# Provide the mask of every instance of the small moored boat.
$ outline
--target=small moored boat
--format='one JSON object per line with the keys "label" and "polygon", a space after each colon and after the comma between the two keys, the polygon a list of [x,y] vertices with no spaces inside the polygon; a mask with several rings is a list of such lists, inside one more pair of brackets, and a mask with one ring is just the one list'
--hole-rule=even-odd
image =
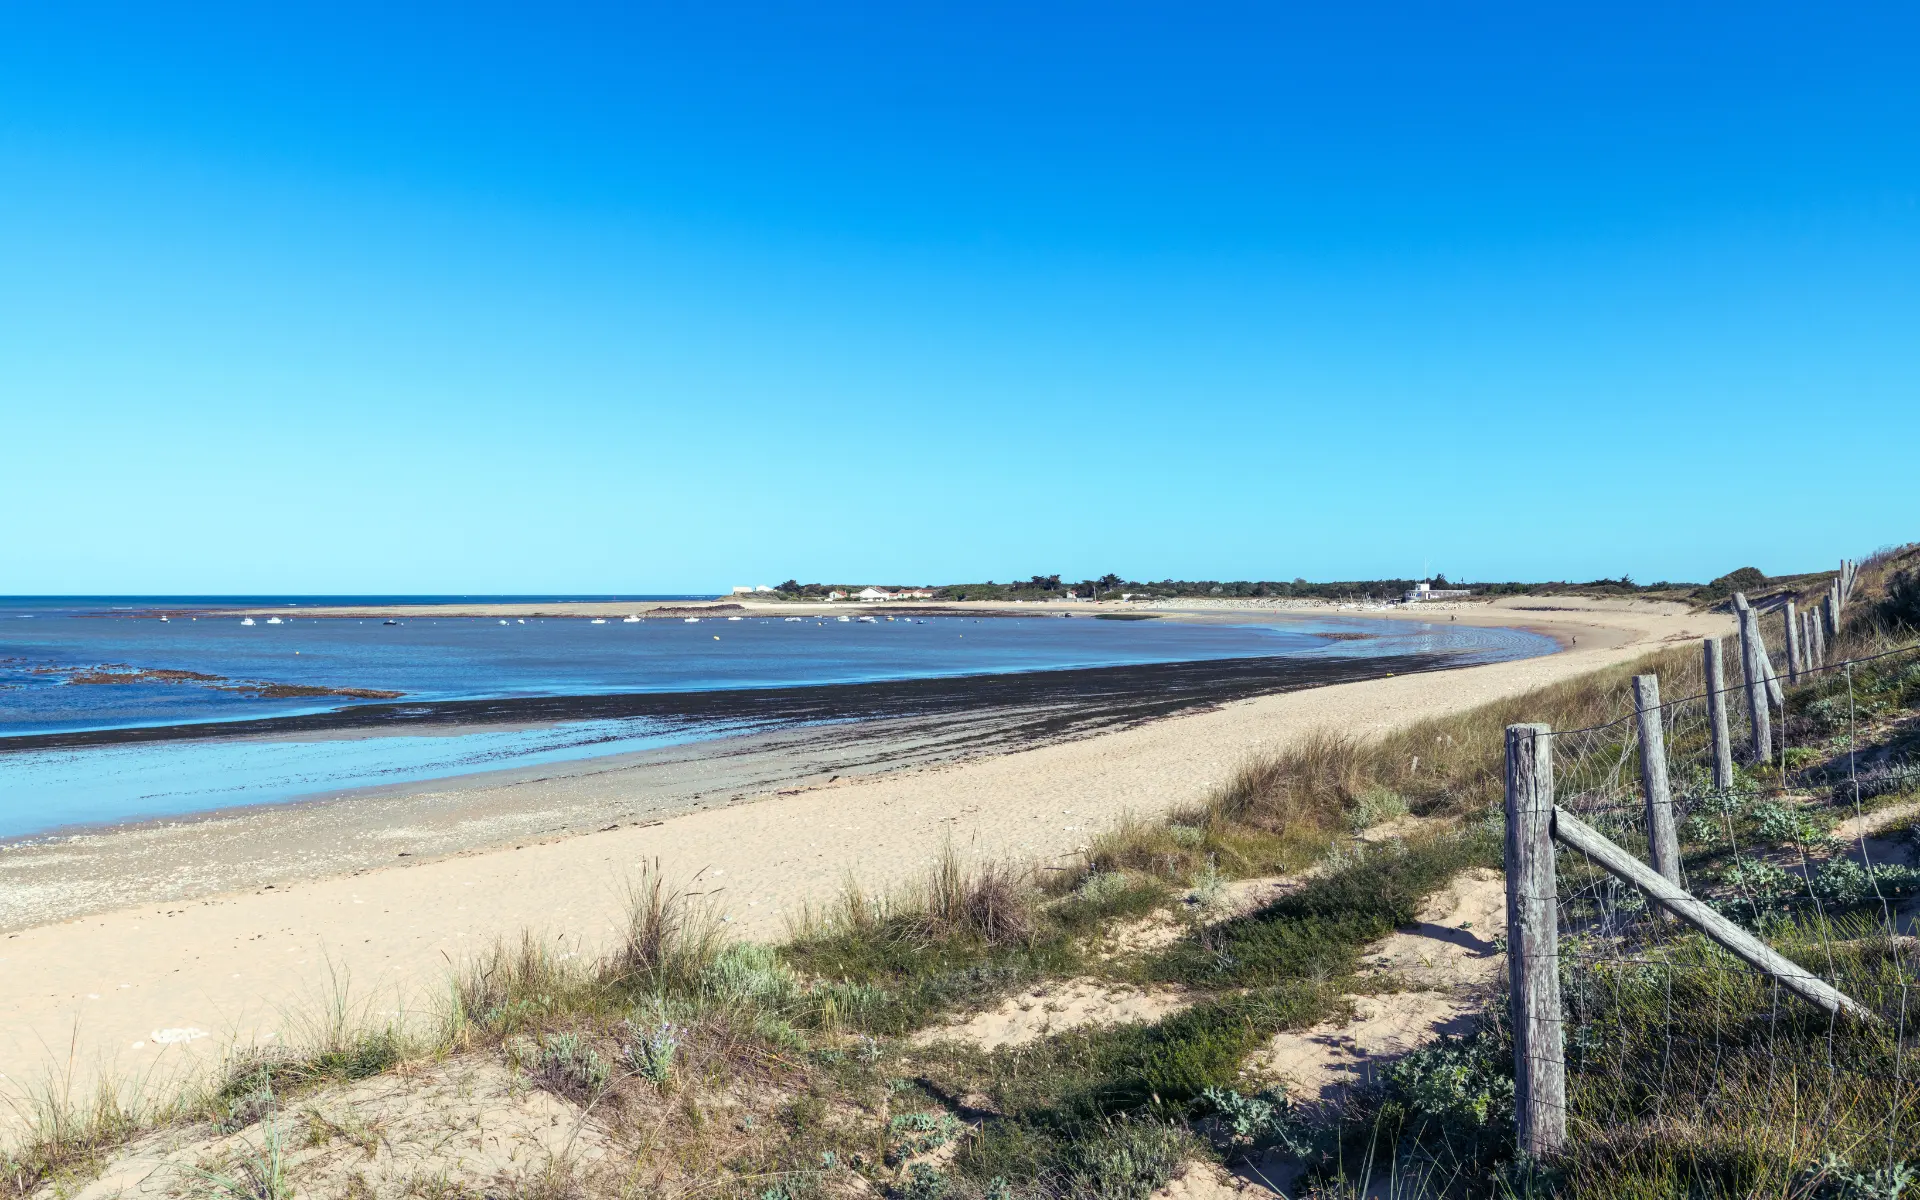
{"label": "small moored boat", "polygon": [[252,626],[257,623],[250,616],[242,620],[241,624],[244,626]]}

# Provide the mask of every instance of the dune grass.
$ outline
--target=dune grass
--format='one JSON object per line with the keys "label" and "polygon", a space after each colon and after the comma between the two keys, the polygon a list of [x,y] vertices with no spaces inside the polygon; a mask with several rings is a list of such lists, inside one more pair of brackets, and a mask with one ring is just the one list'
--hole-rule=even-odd
{"label": "dune grass", "polygon": [[[1342,1012],[1359,957],[1464,867],[1496,864],[1503,727],[1521,720],[1582,729],[1630,715],[1629,677],[1655,670],[1670,697],[1699,691],[1699,651],[1692,645],[1365,741],[1323,733],[1246,762],[1204,803],[1160,821],[1122,822],[1068,870],[1045,872],[943,856],[916,887],[879,899],[852,888],[773,947],[731,944],[701,899],[648,866],[630,893],[627,929],[601,960],[567,958],[532,937],[496,947],[461,969],[438,1024],[411,1034],[357,1018],[343,1002],[304,1039],[308,1050],[247,1058],[190,1102],[134,1113],[107,1092],[85,1104],[47,1107],[32,1138],[2,1164],[14,1195],[85,1175],[119,1144],[156,1121],[203,1120],[234,1129],[300,1091],[457,1053],[493,1053],[604,1121],[634,1156],[624,1183],[568,1178],[573,1194],[703,1194],[790,1200],[848,1190],[855,1175],[896,1195],[930,1198],[1147,1196],[1208,1146],[1206,1112],[1239,1084],[1246,1057],[1278,1031],[1303,1029]],[[1310,1139],[1323,1195],[1357,1194],[1368,1179],[1393,1174],[1410,1194],[1634,1196],[1812,1195],[1840,1170],[1888,1170],[1920,1137],[1912,1090],[1889,1089],[1889,1072],[1913,1051],[1875,1030],[1830,1030],[1736,970],[1701,971],[1719,952],[1677,938],[1659,971],[1598,954],[1568,963],[1575,1150],[1544,1172],[1512,1162],[1511,1062],[1496,1006],[1482,1035],[1419,1052],[1298,1137]],[[1194,1003],[1157,1023],[1073,1030],[997,1052],[912,1045],[903,1035],[1043,980],[1086,974],[1180,986]],[[1782,916],[1767,932],[1791,954],[1840,955],[1803,960],[1889,1013],[1904,998],[1901,947],[1830,914]],[[1787,729],[1812,751],[1785,774],[1748,763],[1741,784],[1755,797],[1823,780],[1835,733],[1813,709],[1831,680],[1808,685]],[[1213,923],[1200,899],[1218,880],[1298,872],[1316,868],[1301,888],[1257,911]],[[1853,709],[1890,738],[1912,721],[1920,690],[1889,669],[1857,673]],[[1114,928],[1160,912],[1181,929],[1172,946],[1112,960],[1101,949]],[[1609,778],[1626,746],[1624,731],[1569,743],[1566,778]],[[1681,790],[1695,786],[1696,731],[1682,725],[1674,738]],[[1412,814],[1400,838],[1356,846],[1354,833]],[[1742,809],[1740,835],[1757,834],[1768,815]]]}

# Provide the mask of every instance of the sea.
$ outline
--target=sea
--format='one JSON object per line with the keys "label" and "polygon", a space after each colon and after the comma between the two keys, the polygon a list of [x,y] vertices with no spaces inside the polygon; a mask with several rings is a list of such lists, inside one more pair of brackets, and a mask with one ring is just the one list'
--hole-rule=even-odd
{"label": "sea", "polygon": [[[792,615],[595,621],[580,617],[461,617],[433,612],[493,603],[644,603],[712,597],[638,596],[506,596],[0,597],[0,838],[33,837],[125,822],[292,801],[663,747],[742,732],[737,722],[665,723],[645,717],[348,736],[252,736],[8,751],[6,740],[24,735],[239,721],[322,712],[349,705],[766,688],[1272,656],[1312,658],[1441,653],[1471,664],[1552,653],[1552,640],[1520,630],[1332,616],[1249,615],[1232,623],[1033,617],[905,616],[874,606],[811,606]],[[396,621],[311,616],[317,606],[421,606]],[[235,608],[273,610],[244,623]]]}

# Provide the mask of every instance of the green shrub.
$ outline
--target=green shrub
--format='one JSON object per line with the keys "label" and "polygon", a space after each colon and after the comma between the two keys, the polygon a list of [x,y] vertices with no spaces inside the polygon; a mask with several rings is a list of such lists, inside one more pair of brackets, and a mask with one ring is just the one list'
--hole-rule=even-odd
{"label": "green shrub", "polygon": [[1409,810],[1406,800],[1397,792],[1384,786],[1376,785],[1365,789],[1355,801],[1349,815],[1350,826],[1357,833],[1385,821],[1406,815]]}
{"label": "green shrub", "polygon": [[1389,1092],[1423,1123],[1431,1123],[1452,1137],[1508,1136],[1515,1114],[1510,1042],[1485,1032],[1462,1038],[1444,1036],[1435,1044],[1413,1052],[1387,1070]]}
{"label": "green shrub", "polygon": [[678,1032],[671,1022],[662,1022],[658,1027],[650,1029],[627,1022],[628,1028],[635,1037],[621,1046],[621,1060],[632,1074],[642,1077],[657,1085],[664,1085],[669,1081],[674,1060],[679,1046]]}
{"label": "green shrub", "polygon": [[1295,1156],[1304,1156],[1312,1149],[1308,1133],[1284,1091],[1269,1089],[1248,1097],[1231,1088],[1209,1088],[1201,1096],[1202,1109],[1214,1114],[1229,1152],[1255,1159],[1272,1147]]}
{"label": "green shrub", "polygon": [[1902,1162],[1868,1170],[1858,1170],[1844,1157],[1830,1153],[1809,1171],[1810,1200],[1907,1200],[1920,1194],[1920,1172]]}
{"label": "green shrub", "polygon": [[895,1164],[925,1154],[949,1143],[965,1129],[964,1125],[949,1113],[914,1112],[894,1116],[888,1124],[889,1144],[886,1161]]}
{"label": "green shrub", "polygon": [[893,1190],[892,1194],[902,1200],[940,1200],[948,1194],[951,1185],[945,1174],[928,1164],[916,1163],[910,1166],[905,1182]]}
{"label": "green shrub", "polygon": [[1875,607],[1875,614],[1883,625],[1893,629],[1912,631],[1920,631],[1920,570],[1905,568],[1893,573],[1887,582],[1885,595]]}
{"label": "green shrub", "polygon": [[581,1100],[591,1100],[605,1088],[612,1073],[603,1059],[575,1033],[551,1035],[542,1041],[536,1076],[542,1084],[557,1092]]}

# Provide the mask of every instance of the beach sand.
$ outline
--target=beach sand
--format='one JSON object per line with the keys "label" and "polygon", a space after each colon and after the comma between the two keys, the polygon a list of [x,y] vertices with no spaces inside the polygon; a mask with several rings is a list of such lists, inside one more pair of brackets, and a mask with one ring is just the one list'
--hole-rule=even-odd
{"label": "beach sand", "polygon": [[[1261,696],[1096,735],[992,756],[858,777],[598,832],[531,838],[489,851],[402,860],[383,868],[167,903],[140,904],[8,933],[0,948],[0,1086],[16,1094],[55,1073],[84,1089],[103,1074],[155,1089],[206,1066],[223,1047],[292,1039],[343,977],[372,1014],[424,1013],[444,994],[450,969],[498,941],[529,930],[571,953],[592,954],[616,933],[626,885],[650,860],[709,899],[741,937],[778,938],[807,905],[831,901],[849,877],[875,892],[915,879],[950,843],[968,857],[1067,860],[1097,831],[1128,812],[1149,816],[1200,800],[1250,752],[1278,747],[1316,727],[1365,735],[1563,679],[1673,643],[1731,631],[1727,618],[1666,605],[1530,599],[1417,614],[1535,628],[1560,638],[1570,649],[1548,657]],[[536,809],[543,785],[522,780],[507,804]]]}

